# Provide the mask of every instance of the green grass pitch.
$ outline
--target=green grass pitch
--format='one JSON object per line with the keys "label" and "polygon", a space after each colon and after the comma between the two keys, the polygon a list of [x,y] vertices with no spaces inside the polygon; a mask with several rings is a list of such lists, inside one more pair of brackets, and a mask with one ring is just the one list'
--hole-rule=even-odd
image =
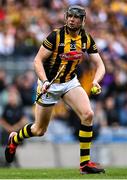
{"label": "green grass pitch", "polygon": [[92,174],[82,175],[80,174],[78,169],[67,169],[63,168],[51,169],[27,169],[9,168],[0,168],[0,179],[127,179],[127,168],[106,168],[106,173],[104,174],[98,174],[90,175]]}

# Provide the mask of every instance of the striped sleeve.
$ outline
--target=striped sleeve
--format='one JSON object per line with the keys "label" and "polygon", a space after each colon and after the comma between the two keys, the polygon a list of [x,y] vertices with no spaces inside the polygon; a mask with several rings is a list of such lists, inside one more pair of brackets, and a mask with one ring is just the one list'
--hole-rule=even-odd
{"label": "striped sleeve", "polygon": [[98,52],[96,44],[94,40],[93,39],[90,34],[87,34],[87,52],[88,54],[97,53]]}
{"label": "striped sleeve", "polygon": [[51,32],[43,42],[44,43],[42,43],[45,48],[51,51],[53,51],[55,49],[56,43],[56,31],[55,30]]}

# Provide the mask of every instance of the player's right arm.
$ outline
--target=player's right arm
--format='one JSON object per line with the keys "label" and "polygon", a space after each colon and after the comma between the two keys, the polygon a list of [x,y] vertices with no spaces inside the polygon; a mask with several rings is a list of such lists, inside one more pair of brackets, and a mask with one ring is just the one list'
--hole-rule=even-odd
{"label": "player's right arm", "polygon": [[52,53],[53,52],[47,49],[42,45],[41,46],[34,60],[34,68],[37,75],[39,79],[43,82],[47,80],[46,74],[43,66],[43,63]]}
{"label": "player's right arm", "polygon": [[34,65],[35,71],[39,79],[44,82],[45,81],[47,80],[46,74],[43,66],[43,62],[51,55],[53,50],[55,49],[56,35],[56,31],[52,31],[54,32],[51,32],[47,38],[43,41],[43,43],[40,48],[34,60]]}

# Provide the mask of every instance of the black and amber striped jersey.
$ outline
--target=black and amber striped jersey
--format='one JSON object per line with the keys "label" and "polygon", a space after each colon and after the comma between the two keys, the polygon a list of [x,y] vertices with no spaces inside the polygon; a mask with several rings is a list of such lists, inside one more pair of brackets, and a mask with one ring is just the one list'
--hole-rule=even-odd
{"label": "black and amber striped jersey", "polygon": [[85,30],[81,29],[79,33],[76,37],[72,37],[69,33],[66,26],[63,26],[62,28],[56,29],[49,34],[47,38],[43,41],[43,46],[49,50],[53,52],[52,53],[50,57],[44,61],[43,65],[48,79],[50,81],[55,77],[57,73],[64,64],[64,66],[63,70],[61,73],[59,77],[56,81],[57,82],[63,83],[68,81],[72,79],[75,75],[76,71],[78,65],[82,59],[82,54],[86,52],[89,54],[98,52],[97,49],[96,45],[93,39],[90,34],[86,33]]}

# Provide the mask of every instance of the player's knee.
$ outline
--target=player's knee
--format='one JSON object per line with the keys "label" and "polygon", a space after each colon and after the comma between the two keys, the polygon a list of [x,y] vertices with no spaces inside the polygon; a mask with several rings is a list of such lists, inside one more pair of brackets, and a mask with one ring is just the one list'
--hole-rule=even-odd
{"label": "player's knee", "polygon": [[82,114],[82,118],[81,119],[83,124],[87,124],[86,123],[89,125],[92,124],[93,120],[94,112],[92,110],[88,110],[88,111]]}

